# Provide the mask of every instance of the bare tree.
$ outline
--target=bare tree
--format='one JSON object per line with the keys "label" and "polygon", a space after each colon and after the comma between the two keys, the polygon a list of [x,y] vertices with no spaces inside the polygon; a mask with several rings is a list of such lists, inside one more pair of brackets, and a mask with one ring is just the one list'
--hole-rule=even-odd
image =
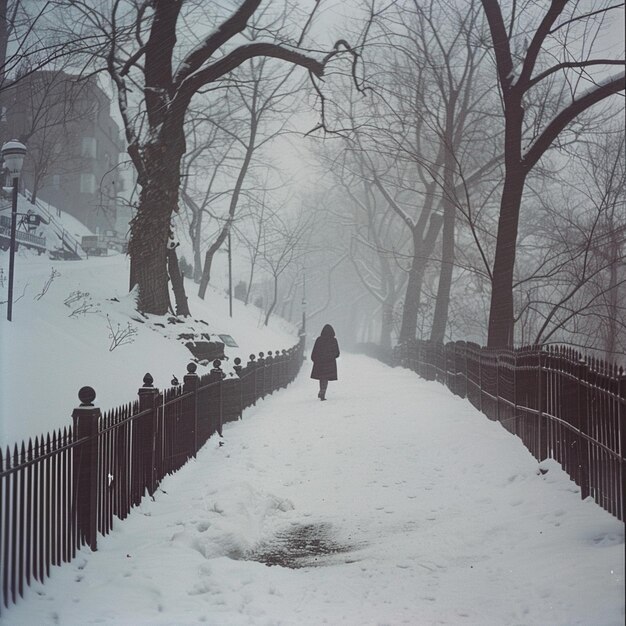
{"label": "bare tree", "polygon": [[246,223],[247,228],[236,228],[237,239],[245,248],[249,263],[249,269],[248,278],[244,300],[244,304],[248,305],[253,287],[258,263],[261,257],[261,246],[266,223],[267,211],[267,190],[265,186],[262,192],[260,198],[251,199],[252,207],[250,211],[251,217]]}
{"label": "bare tree", "polygon": [[[624,89],[624,72],[606,74],[611,67],[625,66],[623,60],[595,56],[600,28],[607,12],[624,7],[602,2],[589,11],[585,5],[567,0],[552,0],[547,8],[541,11],[531,2],[520,7],[515,2],[509,7],[508,26],[503,9],[505,5],[491,0],[481,0],[489,26],[505,125],[504,145],[505,157],[505,174],[502,188],[493,275],[489,323],[488,346],[502,347],[513,343],[514,308],[513,303],[513,281],[520,212],[525,184],[528,175],[546,152],[584,111]],[[545,92],[560,91],[557,108],[550,107]],[[533,117],[533,123],[528,123],[528,117]]]}
{"label": "bare tree", "polygon": [[0,0],[0,98],[3,91],[9,89],[21,80],[40,70],[54,65],[61,59],[67,59],[78,49],[85,50],[91,43],[81,35],[67,32],[59,33],[53,15],[54,1],[46,0]]}
{"label": "bare tree", "polygon": [[[203,299],[209,282],[213,257],[223,244],[232,228],[240,198],[243,192],[246,179],[253,166],[253,161],[266,146],[284,132],[285,125],[294,110],[290,107],[285,106],[302,85],[290,85],[293,68],[277,76],[267,59],[263,57],[259,59],[252,59],[238,70],[233,77],[234,85],[233,89],[238,93],[246,118],[233,129],[222,128],[234,144],[238,144],[243,155],[230,196],[227,214],[221,219],[217,234],[206,250],[198,296]],[[246,138],[241,137],[242,127],[249,130]]]}
{"label": "bare tree", "polygon": [[193,255],[193,278],[196,283],[200,282],[203,272],[202,252],[205,239],[204,230],[207,218],[213,219],[222,225],[220,218],[214,210],[214,205],[229,194],[229,190],[219,188],[219,183],[223,177],[227,176],[230,169],[228,157],[235,141],[234,137],[224,137],[219,125],[212,124],[207,126],[204,120],[191,114],[191,128],[188,133],[189,141],[193,146],[185,155],[182,166],[181,197],[185,210],[181,213],[187,224],[187,231],[191,242]]}
{"label": "bare tree", "polygon": [[[321,78],[329,61],[349,46],[340,40],[329,53],[307,52],[300,47],[313,15],[306,17],[298,35],[273,31],[272,15],[267,14],[262,37],[251,43],[240,38],[251,19],[260,9],[261,0],[243,0],[229,16],[220,14],[220,8],[212,4],[210,12],[192,2],[164,0],[136,3],[114,0],[107,12],[98,13],[85,2],[74,0],[70,5],[82,15],[85,23],[100,30],[102,46],[100,52],[116,88],[130,156],[135,166],[141,190],[136,214],[132,221],[129,253],[131,261],[130,286],[138,288],[138,307],[146,313],[163,314],[168,308],[167,244],[171,217],[178,207],[181,160],[186,151],[185,118],[195,96],[209,86],[220,84],[235,70],[250,59],[269,57],[306,69],[312,77]],[[194,46],[178,37],[184,20],[194,20]]]}
{"label": "bare tree", "polygon": [[540,218],[521,232],[518,244],[523,266],[533,269],[522,275],[517,269],[515,287],[520,299],[518,317],[523,323],[526,339],[534,343],[543,343],[556,340],[565,341],[604,352],[608,360],[613,360],[619,351],[618,345],[624,334],[624,311],[619,296],[626,280],[623,270],[626,234],[624,146],[624,132],[616,129],[614,133],[599,138],[597,142],[582,144],[568,169],[570,178],[560,182],[552,193],[543,189],[538,198]]}
{"label": "bare tree", "polygon": [[346,244],[347,255],[360,282],[365,289],[378,303],[379,309],[373,313],[377,316],[380,312],[380,345],[386,348],[391,347],[396,305],[406,282],[407,272],[400,270],[400,260],[406,261],[402,252],[407,246],[407,234],[400,223],[397,212],[382,195],[376,186],[371,182],[368,168],[361,152],[348,152],[344,156],[350,158],[354,171],[344,162],[342,167],[335,166],[331,168],[347,196],[345,205],[352,209],[338,216],[352,233],[350,240]]}
{"label": "bare tree", "polygon": [[456,213],[465,202],[465,194],[499,164],[501,157],[492,139],[501,130],[498,124],[486,124],[493,106],[493,93],[480,75],[485,52],[476,46],[477,33],[481,32],[479,3],[421,3],[415,1],[390,9],[377,24],[377,36],[365,54],[369,87],[374,93],[369,101],[348,112],[356,131],[350,139],[351,149],[360,153],[368,171],[367,177],[397,215],[410,235],[409,265],[398,341],[407,341],[415,338],[425,273],[434,255],[439,235],[444,232],[434,319],[430,337],[442,341],[446,329],[455,255]]}
{"label": "bare tree", "polygon": [[312,214],[306,215],[301,211],[294,215],[281,216],[278,211],[273,211],[266,217],[261,242],[261,254],[263,263],[272,280],[272,292],[271,301],[267,307],[264,324],[267,326],[278,301],[279,291],[279,281],[284,272],[295,262],[302,259],[308,252],[306,244],[308,232],[311,227]]}

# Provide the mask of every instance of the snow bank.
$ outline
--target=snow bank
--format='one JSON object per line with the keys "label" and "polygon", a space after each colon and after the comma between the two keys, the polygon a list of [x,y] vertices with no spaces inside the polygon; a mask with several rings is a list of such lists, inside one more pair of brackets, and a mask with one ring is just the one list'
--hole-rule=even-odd
{"label": "snow bank", "polygon": [[[135,309],[134,296],[127,292],[129,270],[127,257],[119,254],[79,261],[53,261],[22,250],[16,257],[13,322],[6,321],[6,304],[0,306],[0,372],[0,447],[71,424],[71,412],[78,403],[77,390],[87,384],[97,391],[96,405],[105,410],[134,400],[145,373],[150,371],[158,388],[168,387],[174,374],[181,380],[193,355],[174,337],[183,332],[208,332],[213,340],[223,333],[232,335],[240,347],[226,349],[225,371],[231,371],[234,357],[239,356],[246,362],[250,353],[287,348],[297,342],[296,329],[283,321],[273,320],[269,327],[262,326],[262,314],[256,307],[233,301],[233,319],[228,316],[228,301],[222,293],[209,288],[205,302],[196,297],[188,282],[189,300],[193,318],[184,324],[167,325],[162,318],[140,318]],[[0,284],[0,301],[6,301],[8,253],[0,253],[5,278]],[[130,332],[126,341],[112,349],[112,333]]]}

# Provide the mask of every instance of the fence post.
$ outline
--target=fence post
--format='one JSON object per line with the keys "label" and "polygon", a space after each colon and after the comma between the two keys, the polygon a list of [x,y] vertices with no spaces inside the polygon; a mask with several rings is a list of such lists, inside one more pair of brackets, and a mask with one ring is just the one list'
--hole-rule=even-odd
{"label": "fence post", "polygon": [[251,376],[253,383],[252,401],[252,405],[256,406],[257,396],[258,398],[257,385],[257,376],[256,369],[257,365],[256,361],[256,357],[253,353],[249,355],[249,360],[246,367],[247,371],[251,372],[250,376]]}
{"label": "fence post", "polygon": [[238,377],[241,378],[242,376],[242,370],[243,368],[241,364],[241,359],[237,356],[234,360],[234,364],[233,368]]}
{"label": "fence post", "polygon": [[[624,489],[626,489],[626,426],[620,429],[620,448],[621,456],[620,461],[622,478],[621,487],[618,491],[621,503],[617,511],[621,521],[626,521],[626,496],[624,496]],[[626,424],[626,372],[624,372],[624,368],[620,366],[619,371],[619,378],[618,399],[619,405],[617,409],[619,411],[618,416],[619,423],[623,425]]]}
{"label": "fence post", "polygon": [[466,342],[463,342],[462,347],[462,368],[463,390],[463,398],[468,398],[468,359],[467,355],[468,353],[468,346]]}
{"label": "fence post", "polygon": [[523,375],[524,357],[522,351],[512,348],[513,362],[513,373],[512,378],[513,388],[514,420],[516,434],[521,437],[525,444],[529,447],[525,437],[525,420],[519,417],[518,407],[521,403],[521,395],[520,387],[524,386]]}
{"label": "fence post", "polygon": [[[585,434],[589,434],[588,396],[587,382],[588,376],[588,368],[584,358],[579,358],[577,370],[577,390],[578,428]],[[584,499],[590,495],[589,464],[589,445],[586,438],[579,436],[577,444],[577,482],[581,489],[581,498]]]}
{"label": "fence post", "polygon": [[546,365],[547,356],[541,345],[536,349],[538,350],[539,370],[537,390],[538,398],[539,424],[538,422],[539,432],[539,460],[541,461],[548,458],[548,440],[547,418],[544,416],[547,411],[547,376]]}
{"label": "fence post", "polygon": [[244,383],[242,379],[243,373],[243,367],[241,364],[241,360],[238,356],[234,360],[234,364],[233,368],[239,380],[239,410],[238,419],[242,419],[242,417],[245,401],[244,387]]}
{"label": "fence post", "polygon": [[257,373],[261,379],[260,391],[259,396],[262,399],[266,396],[266,384],[265,359],[264,357],[265,355],[263,351],[260,351],[257,361],[258,368]]}
{"label": "fence post", "polygon": [[267,373],[267,377],[269,377],[268,394],[274,393],[274,357],[271,355],[273,354],[271,350],[267,350],[267,357],[265,357],[265,370]]}
{"label": "fence post", "polygon": [[225,377],[225,376],[221,369],[221,362],[218,358],[213,361],[213,367],[210,371],[209,379],[211,383],[220,383],[216,385],[217,395],[217,413],[216,430],[221,438],[222,437],[223,415],[223,400],[222,396],[223,386],[222,381]]}
{"label": "fence post", "polygon": [[197,367],[196,363],[190,362],[187,366],[187,373],[183,378],[183,393],[191,392],[193,394],[189,401],[188,407],[191,412],[191,417],[190,424],[192,431],[191,436],[193,447],[193,452],[192,456],[195,457],[198,450],[198,396],[197,392],[199,383],[199,377],[196,373]]}
{"label": "fence post", "polygon": [[460,349],[459,342],[455,341],[453,344],[453,357],[454,379],[454,393],[458,396],[463,397],[462,393],[462,389],[460,373],[461,368],[460,363]]}
{"label": "fence post", "polygon": [[78,535],[93,551],[97,551],[97,502],[98,480],[98,433],[101,410],[93,405],[96,395],[95,389],[86,385],[79,390],[78,395],[81,403],[79,407],[75,408],[72,414],[75,441],[85,440],[82,444],[75,447],[73,469],[74,504],[76,512],[76,519],[78,526]]}
{"label": "fence post", "polygon": [[500,421],[500,361],[499,357],[501,353],[496,352],[495,358],[496,390],[495,388],[496,404],[496,420]]}
{"label": "fence post", "polygon": [[287,350],[275,350],[278,357],[278,388],[282,389],[287,386],[287,379],[285,366],[287,362]]}
{"label": "fence post", "polygon": [[282,373],[283,371],[283,357],[280,350],[276,350],[274,355],[276,372],[275,375],[277,389],[280,389],[284,386]]}
{"label": "fence post", "polygon": [[139,412],[150,411],[150,413],[140,419],[138,426],[138,436],[143,446],[144,470],[144,484],[148,489],[148,494],[153,495],[156,487],[155,482],[155,437],[156,401],[159,394],[159,390],[153,386],[153,378],[150,373],[146,373],[143,379],[143,386],[138,390],[139,406]]}

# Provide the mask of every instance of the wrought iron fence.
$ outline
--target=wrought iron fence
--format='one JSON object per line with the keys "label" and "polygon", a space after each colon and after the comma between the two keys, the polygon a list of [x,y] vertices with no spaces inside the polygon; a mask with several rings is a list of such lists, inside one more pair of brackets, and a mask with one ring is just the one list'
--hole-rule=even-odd
{"label": "wrought iron fence", "polygon": [[245,366],[235,358],[235,376],[226,378],[217,359],[208,375],[198,376],[195,363],[189,363],[181,386],[175,379],[172,387],[161,391],[154,387],[150,373],[145,376],[136,401],[103,413],[93,404],[96,394],[91,387],[83,387],[79,392],[80,406],[73,411],[73,426],[0,451],[0,591],[2,595],[0,610],[16,602],[33,580],[44,581],[50,574],[50,567],[73,560],[77,550],[86,545],[96,551],[98,534],[105,535],[111,531],[114,517],[124,519],[146,494],[153,494],[163,478],[181,468],[216,433],[221,437],[223,424],[240,418],[244,409],[293,381],[303,362],[304,336],[291,349],[252,355]]}
{"label": "wrought iron fence", "polygon": [[475,407],[519,437],[537,460],[554,458],[578,485],[583,499],[590,496],[601,506],[622,521],[626,520],[626,397],[626,375],[624,369],[595,358],[588,358],[572,348],[564,346],[532,346],[508,350],[495,350],[464,342],[436,343],[417,341],[397,346],[391,355],[387,351],[382,360],[410,368],[424,378],[445,384],[455,394],[468,399]]}

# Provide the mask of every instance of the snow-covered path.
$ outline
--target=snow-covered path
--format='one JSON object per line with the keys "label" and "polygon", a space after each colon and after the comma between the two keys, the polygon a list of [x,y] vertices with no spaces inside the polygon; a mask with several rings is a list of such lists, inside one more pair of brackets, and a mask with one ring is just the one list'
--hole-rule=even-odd
{"label": "snow-covered path", "polygon": [[[397,624],[585,624],[622,624],[624,620],[624,526],[590,501],[582,502],[576,488],[552,461],[544,464],[545,474],[519,441],[438,384],[422,381],[409,371],[389,368],[363,356],[341,356],[338,383],[331,383],[327,402],[319,402],[306,365],[300,377],[288,388],[245,412],[243,421],[225,427],[223,447],[213,438],[193,462],[163,482],[155,500],[145,502],[107,538],[100,538],[98,553],[83,550],[74,562],[56,570],[48,583],[31,587],[26,598],[0,619],[5,624],[242,624],[337,624],[360,625]],[[307,541],[331,553],[292,560],[303,568],[269,567],[250,558],[280,559],[289,548],[306,553]]]}

